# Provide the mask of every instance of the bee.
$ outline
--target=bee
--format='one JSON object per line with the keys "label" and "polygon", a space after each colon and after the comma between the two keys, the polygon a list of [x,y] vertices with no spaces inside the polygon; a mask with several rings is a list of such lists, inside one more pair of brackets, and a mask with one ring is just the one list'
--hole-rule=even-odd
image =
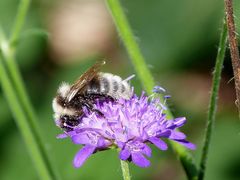
{"label": "bee", "polygon": [[100,101],[114,101],[120,98],[129,99],[132,95],[132,90],[128,82],[130,78],[124,80],[120,77],[116,75],[109,73],[100,72],[101,66],[105,64],[105,61],[101,61],[96,63],[85,72],[79,78],[75,83],[71,85],[67,83],[62,83],[57,91],[57,95],[53,100],[52,105],[54,113],[54,117],[57,122],[58,126],[67,132],[72,130],[76,126],[80,123],[80,118],[84,115],[83,108],[85,108],[89,111],[99,113],[97,114],[102,115],[102,113],[96,109],[94,109],[94,104],[97,100]]}

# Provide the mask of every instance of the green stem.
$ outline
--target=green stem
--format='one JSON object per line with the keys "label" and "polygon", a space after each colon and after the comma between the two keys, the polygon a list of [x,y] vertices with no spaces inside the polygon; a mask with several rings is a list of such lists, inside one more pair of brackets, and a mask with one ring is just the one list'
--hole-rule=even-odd
{"label": "green stem", "polygon": [[122,173],[123,177],[124,180],[130,180],[131,178],[129,171],[129,169],[128,162],[120,160],[121,164]]}
{"label": "green stem", "polygon": [[107,0],[107,3],[110,11],[121,38],[128,52],[139,78],[140,78],[142,85],[149,94],[152,92],[152,89],[155,84],[154,85],[154,80],[150,72],[145,63],[143,55],[142,55],[139,47],[135,39],[129,24],[125,15],[119,2],[119,0]]}
{"label": "green stem", "polygon": [[203,180],[204,178],[207,160],[207,157],[211,138],[213,126],[215,121],[215,117],[217,108],[217,103],[219,87],[220,85],[221,75],[223,64],[225,54],[227,38],[227,27],[225,21],[224,21],[220,38],[219,46],[218,51],[218,55],[217,53],[215,68],[213,74],[212,86],[208,111],[207,122],[204,144],[201,157],[200,168],[198,178],[199,180]]}
{"label": "green stem", "polygon": [[36,139],[37,144],[42,157],[51,175],[52,179],[60,179],[53,165],[50,160],[50,157],[48,156],[46,148],[44,144],[44,140],[41,134],[40,126],[36,123],[39,122],[39,121],[34,110],[27,93],[20,73],[13,54],[10,52],[6,54],[4,59],[9,72],[10,76],[13,81],[16,93],[22,106],[23,111],[25,112],[28,119],[28,123],[32,130],[33,135]]}
{"label": "green stem", "polygon": [[16,94],[15,93],[15,89],[11,83],[11,81],[3,64],[3,58],[1,53],[0,62],[0,79],[2,86],[2,88],[10,108],[18,126],[21,133],[26,144],[30,155],[38,172],[39,176],[42,179],[50,180],[52,179],[49,171],[43,158],[42,157],[41,152],[38,145],[37,140],[34,135],[31,128],[28,123],[27,119],[26,114],[25,114],[21,104],[20,104]]}
{"label": "green stem", "polygon": [[[9,73],[9,78],[12,83],[12,87],[14,88],[15,96],[19,99],[15,99],[16,102],[20,104],[21,108],[25,115],[27,120],[28,125],[31,129],[32,136],[35,140],[39,155],[42,159],[43,163],[49,174],[50,179],[60,179],[54,167],[50,162],[50,158],[48,157],[46,148],[44,146],[44,142],[41,136],[40,130],[37,124],[38,120],[33,108],[28,97],[24,84],[23,80],[15,60],[15,56],[16,42],[18,41],[21,30],[24,23],[27,12],[30,2],[30,0],[21,0],[19,5],[18,10],[13,28],[11,37],[9,42],[6,40],[4,35],[1,31],[0,43],[1,47],[0,48],[2,55],[2,59],[5,64],[7,69],[6,73]],[[16,118],[17,124],[20,119]],[[24,132],[24,129],[19,130]],[[21,128],[22,126],[18,126]],[[27,147],[30,148],[32,147]]]}
{"label": "green stem", "polygon": [[16,42],[17,42],[23,25],[25,21],[26,15],[30,4],[30,0],[21,0],[19,6],[18,5],[18,10],[16,16],[14,26],[13,25],[12,33],[10,41],[11,46],[14,45],[15,47]]}
{"label": "green stem", "polygon": [[[106,0],[109,10],[111,13],[116,26],[122,40],[127,50],[136,72],[143,86],[148,94],[151,94],[153,88],[155,84],[154,79],[146,65],[144,58],[136,41],[133,33],[125,15],[123,11],[123,9],[119,1],[120,0]],[[186,149],[175,142],[170,142],[173,148],[179,157],[184,168],[186,172],[188,179],[193,179],[197,177],[197,169],[195,164],[191,155]],[[173,116],[169,110],[168,109],[167,114],[168,118],[173,119]]]}

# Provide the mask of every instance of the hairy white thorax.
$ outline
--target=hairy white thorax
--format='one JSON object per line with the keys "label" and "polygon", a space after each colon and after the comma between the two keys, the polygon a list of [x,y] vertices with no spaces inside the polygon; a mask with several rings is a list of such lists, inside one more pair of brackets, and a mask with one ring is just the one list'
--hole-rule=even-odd
{"label": "hairy white thorax", "polygon": [[59,95],[60,95],[65,98],[68,94],[70,90],[70,85],[68,83],[64,82],[63,82],[58,89],[58,91],[57,91]]}

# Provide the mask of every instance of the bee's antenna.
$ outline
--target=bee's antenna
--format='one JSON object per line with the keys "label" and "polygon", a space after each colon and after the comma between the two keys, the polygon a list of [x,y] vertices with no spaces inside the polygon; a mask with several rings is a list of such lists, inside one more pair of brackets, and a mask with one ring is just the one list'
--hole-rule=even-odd
{"label": "bee's antenna", "polygon": [[124,81],[128,81],[135,77],[135,74],[132,75],[123,80]]}

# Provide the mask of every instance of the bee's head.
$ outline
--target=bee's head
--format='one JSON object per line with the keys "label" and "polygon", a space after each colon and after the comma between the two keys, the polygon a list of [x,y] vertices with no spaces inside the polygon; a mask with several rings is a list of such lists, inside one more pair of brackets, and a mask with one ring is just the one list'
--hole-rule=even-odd
{"label": "bee's head", "polygon": [[62,83],[62,84],[59,88],[57,92],[57,96],[53,99],[52,105],[55,116],[54,114],[54,118],[58,120],[59,118],[60,120],[60,116],[62,116],[66,114],[68,114],[70,115],[74,113],[68,108],[67,107],[67,103],[68,103],[66,99],[68,93],[70,89],[70,85],[69,85],[66,83]]}

